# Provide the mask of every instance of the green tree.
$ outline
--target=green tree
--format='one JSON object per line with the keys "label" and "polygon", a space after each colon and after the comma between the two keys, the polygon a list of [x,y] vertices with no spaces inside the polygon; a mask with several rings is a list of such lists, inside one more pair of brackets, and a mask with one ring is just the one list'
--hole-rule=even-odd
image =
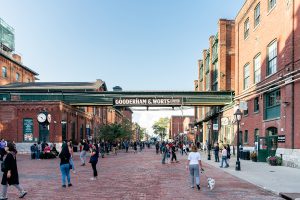
{"label": "green tree", "polygon": [[131,138],[132,134],[132,127],[130,122],[125,121],[122,123],[117,123],[102,125],[98,128],[99,131],[97,135],[97,139],[100,140],[110,141],[110,142],[119,140],[128,140]]}
{"label": "green tree", "polygon": [[170,119],[166,117],[167,118],[161,118],[157,121],[155,121],[152,127],[152,128],[154,132],[154,134],[159,135],[162,141],[167,134],[167,129]]}

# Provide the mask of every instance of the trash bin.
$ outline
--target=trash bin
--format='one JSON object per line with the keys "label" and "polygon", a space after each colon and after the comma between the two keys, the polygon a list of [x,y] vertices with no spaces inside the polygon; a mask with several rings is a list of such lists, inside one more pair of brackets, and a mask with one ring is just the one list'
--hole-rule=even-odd
{"label": "trash bin", "polygon": [[243,155],[244,153],[244,159],[246,160],[250,160],[250,151],[248,150],[244,150]]}
{"label": "trash bin", "polygon": [[78,151],[78,147],[77,146],[73,146],[73,152],[77,152]]}

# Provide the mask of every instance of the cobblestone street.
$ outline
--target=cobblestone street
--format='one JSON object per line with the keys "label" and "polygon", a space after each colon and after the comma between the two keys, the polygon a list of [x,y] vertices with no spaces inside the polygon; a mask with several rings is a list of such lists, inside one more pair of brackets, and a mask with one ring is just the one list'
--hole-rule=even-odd
{"label": "cobblestone street", "polygon": [[[201,178],[201,190],[191,189],[188,183],[188,174],[185,168],[186,160],[186,156],[177,155],[180,162],[163,165],[161,163],[161,156],[155,154],[153,147],[137,154],[120,152],[117,156],[113,155],[107,156],[98,163],[98,180],[91,182],[92,170],[91,165],[80,166],[79,155],[75,156],[76,174],[71,173],[71,181],[74,187],[62,188],[59,167],[59,159],[45,160],[30,160],[28,155],[18,155],[18,165],[20,177],[20,182],[28,192],[26,199],[40,200],[45,199],[57,200],[61,199],[125,199],[185,199],[244,199],[282,199],[277,196],[251,184],[241,180],[221,170],[208,165],[204,163],[204,168],[207,175],[216,179],[216,186],[214,190],[210,191],[206,186],[206,181],[203,175]],[[14,187],[9,187],[9,199],[18,199],[17,192]]]}

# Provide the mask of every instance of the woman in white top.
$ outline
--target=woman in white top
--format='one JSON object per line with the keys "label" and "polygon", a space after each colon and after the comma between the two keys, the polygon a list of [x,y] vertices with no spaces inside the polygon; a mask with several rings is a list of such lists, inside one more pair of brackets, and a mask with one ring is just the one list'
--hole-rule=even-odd
{"label": "woman in white top", "polygon": [[191,188],[194,188],[194,179],[196,179],[196,185],[199,191],[200,189],[200,181],[199,168],[199,164],[202,170],[202,168],[201,157],[199,152],[197,151],[197,147],[193,145],[191,151],[188,156],[188,160],[186,168],[189,169],[191,181]]}

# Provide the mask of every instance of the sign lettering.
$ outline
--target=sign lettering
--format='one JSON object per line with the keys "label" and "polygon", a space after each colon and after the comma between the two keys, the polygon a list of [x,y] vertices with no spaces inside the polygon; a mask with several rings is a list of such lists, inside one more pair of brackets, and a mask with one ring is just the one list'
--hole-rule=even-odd
{"label": "sign lettering", "polygon": [[278,135],[278,143],[285,143],[285,135]]}
{"label": "sign lettering", "polygon": [[23,127],[24,141],[29,142],[33,141],[33,119],[31,118],[24,118],[23,121]]}
{"label": "sign lettering", "polygon": [[115,106],[178,106],[182,105],[182,102],[180,98],[116,98],[118,99],[114,99],[113,102]]}

